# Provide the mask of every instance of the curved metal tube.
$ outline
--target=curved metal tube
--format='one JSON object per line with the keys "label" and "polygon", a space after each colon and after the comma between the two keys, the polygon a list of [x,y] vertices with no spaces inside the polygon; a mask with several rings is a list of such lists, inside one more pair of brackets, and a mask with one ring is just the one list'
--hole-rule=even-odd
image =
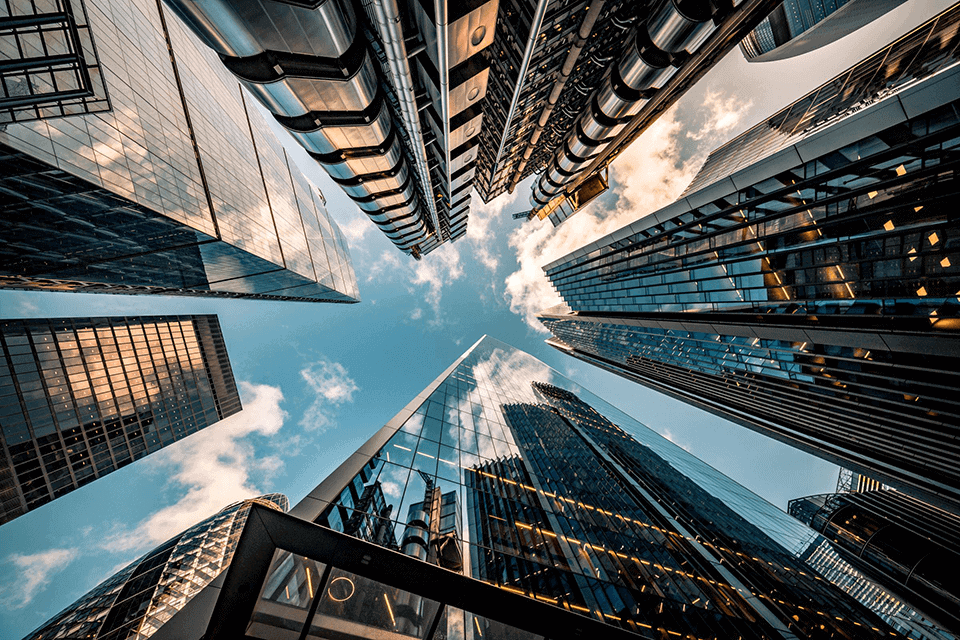
{"label": "curved metal tube", "polygon": [[710,21],[711,11],[709,2],[702,0],[669,0],[647,20],[647,31],[654,45],[662,51],[674,53],[684,50],[695,51],[715,27]]}
{"label": "curved metal tube", "polygon": [[660,89],[678,70],[670,64],[670,55],[687,49],[695,51],[715,28],[711,21],[711,9],[709,0],[667,0],[648,20],[596,93],[560,147],[551,164],[536,183],[531,194],[531,204],[535,207],[545,205],[562,190],[562,185],[569,183],[589,164],[591,158],[600,153],[626,125],[630,117],[638,113],[647,100],[650,92]]}
{"label": "curved metal tube", "polygon": [[[347,1],[327,0],[313,10],[280,1],[262,0],[257,4],[217,0],[166,0],[197,34],[222,57],[225,65],[278,120],[392,241],[405,252],[427,237],[421,211],[428,210],[436,227],[436,209],[419,196],[417,179],[430,179],[418,120],[406,127],[415,138],[414,151],[420,171],[412,176],[389,110],[381,93],[374,61],[357,29],[356,17]],[[407,57],[399,31],[395,0],[374,4],[388,48],[405,118],[416,114],[411,77],[403,75]],[[281,29],[278,25],[297,23],[297,30]]]}

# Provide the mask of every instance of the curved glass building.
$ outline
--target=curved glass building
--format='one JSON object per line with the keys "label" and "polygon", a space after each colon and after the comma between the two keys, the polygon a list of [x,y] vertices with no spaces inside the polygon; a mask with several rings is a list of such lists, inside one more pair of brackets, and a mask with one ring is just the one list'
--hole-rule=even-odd
{"label": "curved glass building", "polygon": [[103,582],[41,627],[26,636],[24,640],[43,640],[77,638],[88,640],[147,640],[229,565],[252,505],[256,504],[281,512],[289,508],[289,500],[283,494],[268,494],[229,505],[216,514],[162,544]]}
{"label": "curved glass building", "polygon": [[902,4],[906,0],[785,0],[778,7],[741,41],[740,46],[745,58],[751,62],[761,62],[781,60],[803,54],[838,40],[862,27]]}

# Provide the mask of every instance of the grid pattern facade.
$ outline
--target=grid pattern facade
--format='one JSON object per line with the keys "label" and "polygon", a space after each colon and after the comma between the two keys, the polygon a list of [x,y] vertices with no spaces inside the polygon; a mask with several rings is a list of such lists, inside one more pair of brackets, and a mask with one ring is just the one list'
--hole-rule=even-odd
{"label": "grid pattern facade", "polygon": [[24,640],[43,640],[65,638],[83,638],[91,640],[147,640],[229,565],[252,504],[258,504],[284,512],[290,507],[287,498],[281,494],[269,494],[231,505],[159,546],[103,582],[42,626],[26,636]]}
{"label": "grid pattern facade", "polygon": [[4,61],[0,69],[0,125],[10,123],[104,111],[111,109],[82,0],[3,0],[0,4],[0,55]]}
{"label": "grid pattern facade", "polygon": [[865,574],[899,594],[913,606],[956,633],[960,631],[960,586],[951,567],[960,563],[960,518],[893,490],[874,490],[818,495],[792,500],[787,508],[789,513],[825,536],[845,559]]}
{"label": "grid pattern facade", "polygon": [[[400,415],[408,416],[318,518],[317,523],[342,531],[352,496],[362,494],[357,484],[380,487],[386,503],[384,523],[394,529],[398,540],[410,524],[399,519],[422,505],[426,491],[451,495],[449,514],[464,518],[456,527],[465,575],[647,637],[768,637],[787,627],[799,637],[863,637],[863,631],[889,633],[880,620],[833,588],[799,559],[799,554],[818,539],[813,532],[668,441],[524,353],[485,337]],[[268,579],[256,609],[291,619],[295,615],[272,608],[286,596]]]}
{"label": "grid pattern facade", "polygon": [[90,0],[87,6],[113,108],[112,112],[10,125],[0,133],[0,188],[6,197],[0,232],[0,286],[28,289],[229,296],[311,301],[356,302],[359,294],[344,237],[327,213],[322,195],[295,167],[261,115],[213,51],[209,50],[167,9],[155,1]]}
{"label": "grid pattern facade", "polygon": [[[818,143],[819,154],[804,163],[781,165],[771,176],[739,188],[722,184],[711,193],[691,197],[544,268],[570,310],[544,313],[541,318],[557,338],[554,345],[582,358],[806,450],[919,495],[925,500],[955,508],[960,504],[957,436],[960,417],[954,391],[958,387],[957,296],[960,284],[952,238],[957,232],[952,213],[958,183],[953,156],[960,140],[957,103],[934,85],[932,91],[948,103],[891,126],[887,119],[869,135],[858,132],[853,143],[831,145],[830,129]],[[952,25],[933,41],[956,41],[957,30]],[[949,86],[956,69],[943,73]]]}
{"label": "grid pattern facade", "polygon": [[875,612],[885,621],[902,634],[910,638],[936,640],[955,640],[956,636],[940,627],[889,592],[852,567],[848,561],[840,556],[836,547],[824,540],[818,544],[811,545],[803,555],[805,561],[821,575],[848,594]]}
{"label": "grid pattern facade", "polygon": [[163,317],[0,320],[0,479],[0,523],[6,522],[241,410],[240,400],[216,316],[167,316]]}

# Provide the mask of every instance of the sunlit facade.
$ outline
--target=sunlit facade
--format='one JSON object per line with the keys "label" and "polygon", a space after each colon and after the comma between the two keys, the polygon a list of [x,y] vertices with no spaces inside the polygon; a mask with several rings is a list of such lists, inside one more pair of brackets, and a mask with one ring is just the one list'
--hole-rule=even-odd
{"label": "sunlit facade", "polygon": [[391,637],[531,640],[545,638],[827,638],[902,637],[866,608],[838,590],[803,561],[803,553],[824,539],[799,522],[524,352],[484,336],[285,516],[268,514],[249,524],[239,543],[235,562],[216,592],[216,604],[178,619],[176,629],[193,628],[191,639],[254,638],[265,640],[338,637],[371,638]]}
{"label": "sunlit facade", "polygon": [[[86,14],[96,18],[77,25],[95,39],[99,73],[108,93],[111,110],[67,110],[65,116],[6,124],[0,135],[0,190],[4,195],[0,232],[0,287],[35,290],[211,296],[325,302],[358,302],[359,296],[345,238],[327,213],[322,193],[297,169],[250,96],[171,11],[161,4],[106,0],[84,0]],[[57,2],[15,4],[45,8]]]}
{"label": "sunlit facade", "polygon": [[888,490],[855,491],[809,496],[789,501],[788,512],[826,537],[841,556],[860,571],[898,595],[938,624],[960,635],[960,585],[954,567],[960,566],[960,518],[896,491]]}
{"label": "sunlit facade", "polygon": [[119,571],[27,636],[23,640],[83,639],[88,640],[147,640],[188,603],[229,565],[253,504],[284,513],[289,507],[289,500],[283,494],[268,494],[233,504],[169,540]]}
{"label": "sunlit facade", "polygon": [[217,316],[176,316],[0,320],[0,525],[241,410],[240,401]]}
{"label": "sunlit facade", "polygon": [[960,144],[958,44],[960,40],[960,7],[955,6],[712,153],[687,192],[678,201],[543,267],[565,304],[539,314],[554,337],[548,342],[559,350],[949,509],[960,510],[960,446],[956,437],[960,416],[956,390],[960,387],[960,324],[957,320],[960,260],[953,242],[958,181],[952,158]]}

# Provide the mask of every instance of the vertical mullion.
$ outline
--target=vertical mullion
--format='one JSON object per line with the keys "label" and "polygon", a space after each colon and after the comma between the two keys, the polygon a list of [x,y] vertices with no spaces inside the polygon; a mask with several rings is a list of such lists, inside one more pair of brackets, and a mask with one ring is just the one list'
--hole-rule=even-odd
{"label": "vertical mullion", "polygon": [[316,591],[312,601],[303,627],[299,636],[299,640],[304,640],[307,638],[311,624],[317,610],[332,569],[332,564],[328,562],[325,567],[322,575],[317,585]]}

